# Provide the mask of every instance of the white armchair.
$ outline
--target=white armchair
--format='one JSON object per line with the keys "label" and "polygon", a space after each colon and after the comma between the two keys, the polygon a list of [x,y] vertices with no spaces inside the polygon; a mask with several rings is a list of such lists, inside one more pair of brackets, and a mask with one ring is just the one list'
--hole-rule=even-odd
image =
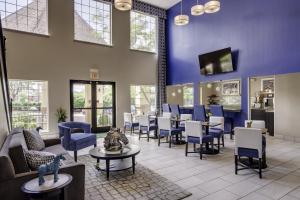
{"label": "white armchair", "polygon": [[166,142],[168,142],[168,137],[169,139],[169,148],[171,148],[172,137],[175,135],[182,133],[180,129],[172,128],[171,121],[170,117],[158,117],[157,122],[158,120],[158,146],[160,146],[160,140],[161,136],[167,137],[166,138]]}
{"label": "white armchair", "polygon": [[156,133],[157,129],[157,126],[155,124],[151,124],[150,121],[150,119],[148,115],[142,115],[138,117],[139,123],[139,141],[140,139],[142,134],[147,134],[147,140],[149,143],[149,139],[150,133],[151,131],[155,131]]}
{"label": "white armchair", "polygon": [[124,115],[124,131],[126,132],[127,129],[130,129],[131,134],[133,133],[136,127],[139,127],[139,123],[138,122],[134,122],[132,113],[129,113],[125,112]]}
{"label": "white armchair", "polygon": [[237,127],[236,129],[235,127],[235,173],[237,174],[238,170],[241,170],[246,168],[237,169],[240,162],[239,158],[241,157],[245,157],[254,158],[258,159],[259,167],[259,171],[258,171],[260,179],[262,176],[261,172],[262,166],[263,146],[263,142],[262,129],[252,128]]}
{"label": "white armchair", "polygon": [[224,143],[224,117],[214,116],[210,116],[209,119],[209,123],[214,123],[221,124],[216,126],[215,126],[209,129],[209,134],[213,136],[215,138],[217,138],[218,142],[217,147],[218,145],[218,152],[220,149],[220,139],[222,139],[222,143],[223,147],[225,146]]}

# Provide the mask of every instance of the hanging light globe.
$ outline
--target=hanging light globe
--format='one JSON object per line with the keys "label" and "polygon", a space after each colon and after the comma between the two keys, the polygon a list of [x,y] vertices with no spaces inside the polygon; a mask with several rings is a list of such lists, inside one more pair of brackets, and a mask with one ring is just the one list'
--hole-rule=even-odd
{"label": "hanging light globe", "polygon": [[220,9],[220,1],[218,0],[211,0],[205,4],[204,9],[206,13],[214,13],[219,11]]}
{"label": "hanging light globe", "polygon": [[198,0],[197,1],[197,5],[194,5],[191,9],[191,14],[195,16],[198,16],[204,14],[205,10],[204,12],[204,6],[199,4],[198,5]]}
{"label": "hanging light globe", "polygon": [[174,23],[175,21],[175,25],[182,26],[183,25],[187,25],[189,22],[189,16],[188,15],[184,15],[180,14],[182,15],[177,15],[175,18]]}
{"label": "hanging light globe", "polygon": [[115,7],[115,8],[122,11],[126,11],[131,10],[132,6],[132,0],[116,0],[114,1]]}

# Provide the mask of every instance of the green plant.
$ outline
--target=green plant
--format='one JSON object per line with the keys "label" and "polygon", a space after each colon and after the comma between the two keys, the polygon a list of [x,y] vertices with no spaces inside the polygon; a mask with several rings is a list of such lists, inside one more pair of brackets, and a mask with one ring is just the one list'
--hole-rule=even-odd
{"label": "green plant", "polygon": [[67,113],[66,110],[61,107],[57,109],[56,112],[56,116],[58,119],[58,123],[63,122],[65,122],[67,117]]}

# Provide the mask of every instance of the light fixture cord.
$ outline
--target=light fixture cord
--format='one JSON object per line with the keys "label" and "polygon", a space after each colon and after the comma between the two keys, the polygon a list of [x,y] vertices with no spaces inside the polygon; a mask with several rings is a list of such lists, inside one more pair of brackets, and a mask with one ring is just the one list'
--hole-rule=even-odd
{"label": "light fixture cord", "polygon": [[181,0],[181,16],[182,14],[182,1],[184,0]]}

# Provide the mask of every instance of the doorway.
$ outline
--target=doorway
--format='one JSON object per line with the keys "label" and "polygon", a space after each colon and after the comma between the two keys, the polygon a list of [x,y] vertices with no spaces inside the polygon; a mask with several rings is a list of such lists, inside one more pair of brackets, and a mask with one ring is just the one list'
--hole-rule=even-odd
{"label": "doorway", "polygon": [[72,80],[71,79],[70,83],[70,105],[71,121],[76,121],[90,123],[92,128],[92,133],[100,133],[109,131],[111,127],[116,127],[116,101],[115,86],[115,82],[99,81]]}

